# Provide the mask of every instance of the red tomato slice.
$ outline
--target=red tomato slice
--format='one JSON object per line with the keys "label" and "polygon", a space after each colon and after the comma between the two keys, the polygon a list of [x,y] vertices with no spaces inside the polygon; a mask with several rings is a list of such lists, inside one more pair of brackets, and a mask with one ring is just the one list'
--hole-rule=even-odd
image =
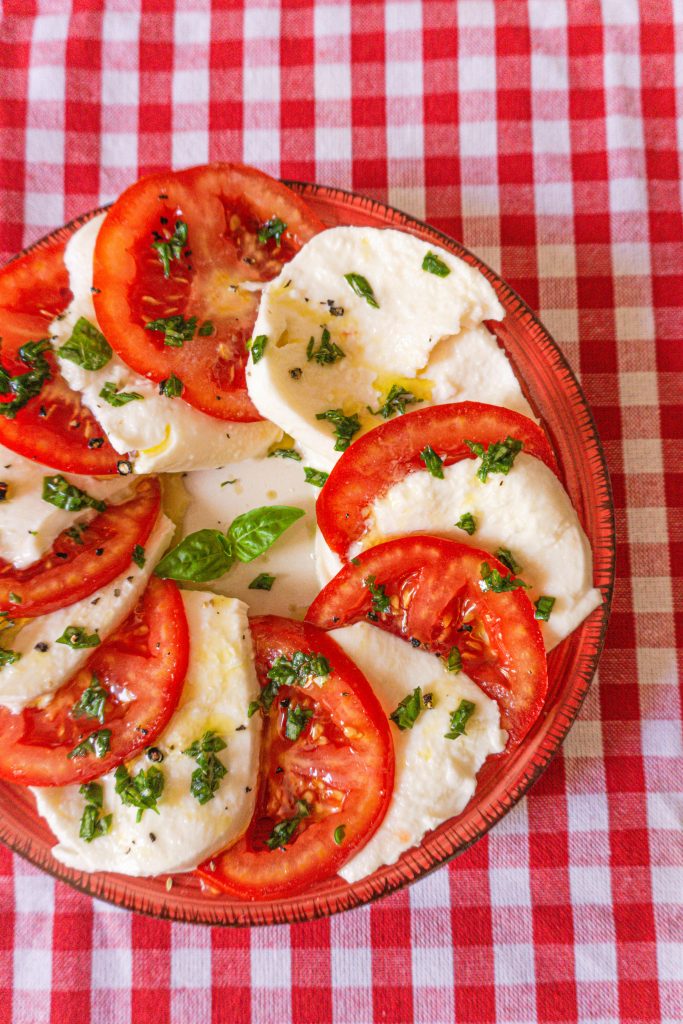
{"label": "red tomato slice", "polygon": [[[212,164],[175,173],[169,172],[144,178],[123,193],[109,212],[97,239],[94,264],[95,307],[102,332],[124,361],[136,371],[159,383],[173,374],[183,382],[182,397],[192,405],[218,419],[257,420],[261,418],[247,395],[245,380],[246,348],[256,317],[259,294],[234,287],[244,282],[261,282],[273,279],[304,243],[325,227],[300,198],[280,183],[257,170],[237,164]],[[166,344],[164,331],[145,329],[147,323],[172,316],[197,317],[195,335],[177,348]],[[167,277],[161,254],[152,245],[166,245],[176,235],[176,223],[187,227],[187,236],[169,261]],[[281,237],[258,241],[259,230],[275,217],[287,226]]]}
{"label": "red tomato slice", "polygon": [[[98,421],[81,402],[80,395],[69,387],[61,375],[56,357],[50,350],[44,354],[52,374],[43,384],[40,392],[11,418],[0,413],[0,443],[23,456],[63,472],[92,475],[116,475],[118,462],[123,458],[114,451]],[[49,337],[49,324],[69,303],[71,296],[68,286],[68,275],[63,260],[65,240],[38,246],[0,269],[0,365],[11,375],[26,374],[29,368],[19,357],[18,351],[25,343]],[[1,394],[0,400],[12,399],[12,394]]]}
{"label": "red tomato slice", "polygon": [[[54,786],[87,782],[110,771],[152,744],[169,720],[179,700],[187,669],[189,650],[188,628],[180,592],[174,583],[152,578],[137,607],[116,632],[98,647],[83,668],[59,689],[45,709],[31,707],[16,715],[0,707],[0,778],[23,785]],[[73,709],[95,677],[107,693],[102,723],[95,717],[74,717]],[[91,735],[103,729],[111,730],[109,750],[99,759],[92,750],[84,756],[68,758],[68,754]],[[125,690],[126,700],[120,700]]]}
{"label": "red tomato slice", "polygon": [[[210,885],[247,900],[262,900],[299,893],[334,875],[360,845],[366,843],[382,821],[393,791],[394,763],[393,745],[386,716],[365,677],[330,637],[310,625],[268,615],[250,620],[255,650],[257,671],[262,690],[269,684],[267,673],[278,656],[291,659],[295,652],[324,655],[332,669],[321,686],[281,686],[264,723],[256,812],[245,835],[230,849],[202,865],[198,871]],[[270,849],[266,842],[278,825],[293,820],[301,809],[301,800],[311,811],[299,821],[285,847]],[[287,714],[298,706],[311,715],[297,739],[285,738]],[[339,832],[335,833],[343,824],[343,839]]]}
{"label": "red tomato slice", "polygon": [[465,443],[467,439],[486,446],[510,436],[523,442],[523,451],[542,461],[557,474],[556,460],[543,430],[529,418],[507,409],[476,402],[464,402],[434,406],[411,412],[379,425],[351,445],[336,464],[322,490],[316,504],[317,522],[328,546],[343,558],[352,542],[359,539],[366,532],[366,520],[371,504],[412,471],[426,469],[420,454],[428,444],[447,465],[475,457]]}
{"label": "red tomato slice", "polygon": [[[544,702],[548,682],[545,649],[532,604],[523,589],[501,593],[481,590],[481,565],[486,562],[506,577],[509,570],[491,554],[456,542],[428,536],[411,535],[371,547],[345,565],[316,598],[308,610],[306,620],[324,629],[333,629],[369,619],[379,627],[445,657],[453,647],[459,648],[463,670],[499,703],[502,725],[510,735],[509,747],[519,743],[537,717]],[[389,611],[377,610],[382,598],[374,601],[366,579],[389,600]]]}
{"label": "red tomato slice", "polygon": [[[157,479],[147,478],[138,484],[134,497],[125,502],[112,506],[73,532],[63,531],[45,556],[25,569],[18,570],[10,563],[0,561],[0,611],[11,611],[24,619],[46,614],[85,598],[117,577],[130,564],[134,546],[145,544],[157,519],[161,505],[161,489]],[[21,599],[20,605],[9,597],[17,594]]]}

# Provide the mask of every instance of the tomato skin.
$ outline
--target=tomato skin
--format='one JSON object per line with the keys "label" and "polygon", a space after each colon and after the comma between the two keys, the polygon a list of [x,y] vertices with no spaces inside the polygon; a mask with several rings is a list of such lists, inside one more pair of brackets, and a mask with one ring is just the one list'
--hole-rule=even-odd
{"label": "tomato skin", "polygon": [[[50,613],[87,597],[116,578],[130,564],[132,552],[136,544],[144,546],[156,522],[161,506],[161,488],[157,479],[149,478],[139,481],[134,497],[125,502],[110,506],[89,523],[78,544],[63,531],[46,555],[25,569],[19,571],[10,563],[0,561],[0,611],[12,611],[24,619]],[[22,600],[18,607],[10,598],[10,594],[19,594]],[[65,559],[57,556],[56,551],[69,556]],[[103,553],[99,556],[95,554],[96,549]]]}
{"label": "tomato skin", "polygon": [[510,436],[524,441],[523,451],[541,460],[557,475],[557,463],[543,430],[530,419],[516,412],[478,402],[465,402],[440,405],[412,411],[381,424],[354,442],[337,462],[315,504],[318,525],[328,546],[344,559],[350,545],[365,533],[369,505],[412,471],[426,469],[419,453],[430,444],[446,465],[475,457],[465,443],[465,439],[487,445]]}
{"label": "tomato skin", "polygon": [[[152,578],[136,609],[115,632],[95,650],[85,665],[58,690],[45,708],[30,707],[15,715],[0,707],[0,778],[25,786],[56,786],[87,782],[109,772],[150,745],[167,724],[179,700],[187,670],[189,651],[188,627],[180,592],[174,583]],[[110,694],[105,710],[104,725],[93,718],[73,718],[70,713],[94,675]],[[110,749],[101,760],[92,754],[68,759],[67,754],[87,736],[103,727],[112,729]],[[115,697],[125,689],[136,698],[121,703]]]}
{"label": "tomato skin", "polygon": [[[305,620],[323,629],[331,630],[370,619],[380,628],[405,639],[419,641],[421,648],[446,657],[454,645],[460,649],[463,670],[500,706],[502,727],[509,732],[508,750],[521,742],[542,709],[548,686],[547,661],[541,632],[530,600],[523,588],[509,593],[482,592],[479,585],[481,563],[486,562],[506,577],[508,569],[491,554],[454,541],[423,535],[410,535],[369,548],[342,568],[309,607]],[[385,587],[387,597],[393,601],[390,612],[378,615],[373,609],[371,592],[363,583],[369,577],[374,577],[374,587]]]}
{"label": "tomato skin", "polygon": [[[306,241],[325,228],[323,223],[310,211],[303,200],[283,185],[256,169],[237,164],[218,163],[143,178],[120,196],[107,215],[97,238],[94,262],[95,307],[102,331],[125,362],[139,373],[159,383],[173,373],[183,382],[182,399],[218,419],[252,421],[262,419],[247,394],[244,368],[247,360],[246,344],[256,318],[258,299],[254,293],[230,291],[230,284],[271,280]],[[166,346],[162,333],[145,329],[146,322],[177,313],[213,323],[214,331],[208,336],[197,335],[180,347]],[[180,259],[171,260],[169,277],[165,279],[163,265],[152,246],[155,235],[169,238],[178,219],[187,224],[187,244]],[[288,225],[278,245],[274,239],[257,244],[258,227],[275,216]]]}
{"label": "tomato skin", "polygon": [[[91,475],[117,475],[117,461],[126,457],[117,454],[108,441],[104,431],[96,419],[82,403],[79,393],[71,390],[61,375],[56,356],[48,351],[46,356],[52,371],[51,378],[44,383],[40,393],[29,401],[11,420],[0,414],[0,443],[18,454],[62,472]],[[49,324],[68,304],[71,298],[67,271],[63,259],[65,240],[38,245],[0,270],[0,362],[8,372],[15,374],[27,372],[27,366],[18,358],[17,351],[24,343],[50,337]],[[95,439],[99,447],[91,448],[88,443]]]}
{"label": "tomato skin", "polygon": [[[262,689],[268,682],[266,674],[278,655],[290,656],[297,650],[325,655],[333,670],[321,687],[282,687],[264,724],[256,810],[247,832],[234,846],[201,865],[198,873],[209,885],[244,899],[255,901],[298,894],[333,876],[352,854],[372,836],[384,817],[393,791],[394,755],[388,720],[364,675],[329,636],[311,625],[271,616],[250,619],[257,672]],[[297,797],[316,785],[344,794],[341,808],[336,797],[315,791],[315,808],[310,817],[303,820],[292,843],[283,849],[270,850],[264,842],[274,823],[292,817]],[[314,706],[314,717],[295,742],[284,738],[280,700],[287,698]],[[311,723],[324,724],[325,746],[311,739]],[[336,827],[345,824],[345,836],[340,846],[333,841]],[[342,730],[356,730],[348,740]]]}

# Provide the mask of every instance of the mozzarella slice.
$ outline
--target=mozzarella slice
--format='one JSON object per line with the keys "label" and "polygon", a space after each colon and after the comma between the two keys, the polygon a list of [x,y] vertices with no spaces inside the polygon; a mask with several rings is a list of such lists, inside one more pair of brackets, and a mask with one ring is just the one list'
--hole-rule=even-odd
{"label": "mozzarella slice", "polygon": [[[528,415],[533,416],[502,350],[481,323],[486,319],[502,319],[504,312],[489,281],[476,269],[448,253],[401,231],[341,226],[314,236],[265,288],[253,334],[267,338],[261,358],[255,362],[251,354],[247,368],[248,390],[257,408],[330,465],[337,459],[332,423],[315,418],[329,409],[342,409],[345,415],[359,415],[362,431],[383,422],[380,415],[368,412],[382,405],[393,385],[402,386],[427,405],[467,395],[489,402],[491,379],[500,380],[496,397]],[[321,365],[308,350],[311,340],[316,353],[325,329],[345,356]],[[349,273],[361,275],[371,287],[378,309],[356,294],[344,277]],[[445,278],[422,270],[422,262],[432,251],[451,271]],[[486,365],[472,365],[472,354]]]}
{"label": "mozzarella slice", "polygon": [[[401,701],[419,685],[423,694],[431,693],[433,707],[422,711],[412,729],[401,731],[391,722],[395,753],[395,779],[393,795],[386,815],[374,836],[340,871],[342,878],[352,883],[370,874],[382,865],[394,863],[404,851],[418,844],[426,833],[462,811],[474,794],[477,774],[488,755],[504,750],[507,735],[500,727],[498,706],[463,673],[449,673],[437,657],[412,648],[408,643],[363,622],[334,631],[332,636],[368,678],[387,716],[393,712]],[[464,698],[477,706],[466,726],[466,733],[454,740],[444,738],[450,727],[450,716]]]}
{"label": "mozzarella slice", "polygon": [[[11,563],[18,569],[26,568],[42,557],[51,547],[58,535],[65,529],[77,523],[90,520],[97,514],[93,509],[77,513],[65,511],[42,499],[43,478],[55,475],[54,471],[0,446],[0,477],[8,485],[6,499],[0,503],[0,559]],[[111,501],[114,497],[118,501],[124,500],[131,488],[131,482],[125,476],[103,479],[63,474],[67,480],[97,499]]]}
{"label": "mozzarella slice", "polygon": [[[210,854],[232,844],[245,830],[253,813],[258,766],[259,732],[258,716],[248,720],[247,708],[258,692],[245,605],[236,600],[203,592],[182,592],[190,633],[190,661],[180,703],[169,724],[154,744],[165,756],[159,767],[164,775],[164,790],[158,802],[158,815],[148,809],[137,824],[135,807],[124,806],[115,791],[114,772],[98,780],[103,788],[103,814],[113,814],[110,832],[87,843],[78,836],[85,803],[77,785],[34,790],[39,813],[46,819],[59,843],[51,850],[56,859],[69,867],[86,872],[111,871],[140,876],[192,870]],[[182,752],[208,730],[216,731],[228,745],[217,755],[228,770],[213,798],[202,806],[190,793],[190,784],[196,762]],[[144,754],[127,765],[131,777],[152,764]]]}
{"label": "mozzarella slice", "polygon": [[[96,630],[102,641],[111,634],[131,612],[145,588],[154,567],[171,540],[175,527],[169,519],[161,515],[145,546],[145,566],[141,568],[132,562],[120,576],[88,597],[55,612],[26,621],[7,646],[21,655],[19,660],[0,668],[0,704],[15,713],[32,703],[53,693],[80,668],[93,652],[93,648],[75,649],[56,641],[69,626],[80,626],[90,635]],[[37,649],[36,645],[46,643],[48,650]]]}
{"label": "mozzarella slice", "polygon": [[[134,452],[134,472],[142,474],[212,468],[224,462],[264,454],[270,444],[280,436],[280,429],[266,421],[247,423],[218,420],[203,413],[182,400],[161,395],[157,384],[135,373],[115,354],[101,370],[87,370],[65,358],[60,359],[60,369],[68,384],[81,395],[85,405],[98,419],[114,449],[119,453]],[[64,258],[70,277],[70,287],[74,297],[63,318],[53,321],[54,344],[57,349],[68,340],[78,319],[82,317],[97,325],[92,298],[93,256],[96,239],[105,214],[90,220],[73,235],[67,245]],[[140,394],[143,398],[115,408],[99,396],[107,382],[115,383],[117,391]]]}
{"label": "mozzarella slice", "polygon": [[[539,622],[547,649],[551,649],[572,632],[602,601],[601,592],[593,586],[593,568],[591,547],[568,496],[555,474],[536,458],[521,452],[508,476],[491,475],[483,484],[476,475],[480,460],[464,460],[444,468],[444,480],[436,478],[425,471],[411,473],[372,503],[368,520],[368,533],[349,549],[349,558],[383,540],[410,533],[438,534],[493,553],[500,547],[507,548],[522,567],[518,574],[532,588],[527,592],[533,602],[543,594],[556,599],[548,622]],[[336,573],[342,565],[320,537],[316,545],[319,573],[324,583]],[[477,525],[472,537],[454,525],[462,515],[468,512],[473,515]]]}

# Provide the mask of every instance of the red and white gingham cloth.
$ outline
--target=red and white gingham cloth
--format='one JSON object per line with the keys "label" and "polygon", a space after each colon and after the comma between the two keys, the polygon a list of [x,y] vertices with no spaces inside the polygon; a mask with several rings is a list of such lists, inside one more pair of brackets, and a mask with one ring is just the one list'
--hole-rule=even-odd
{"label": "red and white gingham cloth", "polygon": [[456,862],[390,898],[332,919],[290,927],[225,930],[157,922],[92,901],[0,849],[0,1024],[171,1022],[286,1024],[561,1022],[679,1024],[683,1019],[681,745],[677,653],[682,647],[683,263],[680,166],[683,9],[679,0],[439,0],[376,3],[177,0],[0,0],[0,248],[3,259],[55,226],[114,197],[141,173],[216,159],[243,160],[276,175],[342,186],[388,201],[461,239],[501,273],[538,311],[580,374],[608,453],[617,509],[619,577],[611,626],[598,677],[562,751],[522,804]]}

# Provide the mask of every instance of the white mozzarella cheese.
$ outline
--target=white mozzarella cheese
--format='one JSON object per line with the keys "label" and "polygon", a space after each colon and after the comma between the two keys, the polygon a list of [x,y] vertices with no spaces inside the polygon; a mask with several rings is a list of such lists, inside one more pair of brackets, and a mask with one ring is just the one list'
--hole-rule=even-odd
{"label": "white mozzarella cheese", "polygon": [[[172,521],[161,515],[145,546],[145,565],[141,568],[132,561],[120,576],[88,597],[49,614],[27,620],[12,639],[11,649],[22,655],[18,661],[0,668],[0,704],[15,713],[55,691],[78,670],[93,652],[93,648],[75,649],[56,641],[69,626],[80,626],[89,634],[97,632],[102,641],[110,635],[131,612],[145,588],[154,567],[169,543],[175,528]],[[47,650],[36,649],[38,643],[49,645]]]}
{"label": "white mozzarella cheese", "polygon": [[[211,468],[226,461],[264,454],[270,444],[280,436],[280,429],[266,421],[241,423],[218,420],[201,412],[179,398],[169,398],[159,394],[158,385],[132,371],[115,353],[104,367],[95,371],[87,370],[67,359],[60,359],[60,370],[70,386],[81,393],[85,405],[97,418],[118,453],[134,452],[134,471],[141,474]],[[68,340],[78,319],[82,316],[97,326],[91,291],[94,246],[104,213],[83,225],[68,242],[64,258],[70,277],[70,287],[74,297],[63,318],[53,321],[54,344],[57,349]],[[143,398],[115,408],[99,396],[106,382],[114,382],[117,391],[140,394]]]}
{"label": "white mozzarella cheese", "polygon": [[[444,480],[436,478],[425,471],[411,473],[373,502],[368,519],[368,533],[348,551],[351,558],[363,549],[390,538],[414,532],[437,534],[491,552],[500,547],[509,549],[522,567],[519,574],[532,588],[527,592],[533,602],[541,595],[556,597],[549,622],[539,622],[547,648],[551,649],[572,632],[602,602],[600,591],[593,587],[593,569],[591,548],[568,496],[555,474],[536,458],[521,452],[508,476],[492,475],[483,484],[476,475],[480,460],[464,460],[444,468]],[[325,582],[339,570],[340,562],[320,537],[316,546],[320,574]],[[472,537],[455,526],[461,515],[470,512],[478,524]]]}
{"label": "white mozzarella cheese", "polygon": [[[441,660],[368,624],[360,623],[336,631],[331,635],[368,678],[386,714],[390,715],[404,698],[419,685],[424,693],[431,693],[433,707],[422,711],[412,729],[401,731],[391,722],[395,753],[395,785],[389,808],[375,835],[340,871],[341,876],[351,883],[367,876],[383,865],[394,863],[404,851],[418,844],[426,833],[462,811],[474,794],[477,774],[488,755],[501,752],[505,747],[506,733],[500,729],[499,707],[463,673],[448,673]],[[464,734],[453,740],[445,737],[450,725],[450,716],[464,698],[476,705]]]}
{"label": "white mozzarella cheese", "polygon": [[[34,790],[40,815],[44,816],[58,841],[52,852],[56,859],[69,867],[86,872],[111,871],[137,876],[190,871],[209,855],[232,844],[245,830],[253,813],[258,765],[260,727],[257,716],[247,719],[248,704],[259,695],[245,605],[236,600],[203,592],[182,592],[190,633],[190,661],[180,703],[169,724],[154,744],[165,756],[159,767],[164,775],[164,790],[158,802],[158,815],[148,809],[138,824],[134,807],[124,806],[115,791],[114,772],[98,780],[103,788],[103,813],[113,815],[110,832],[87,843],[78,836],[85,803],[77,785]],[[217,755],[228,770],[213,798],[201,806],[190,793],[191,777],[197,763],[182,752],[209,729],[218,733],[228,745]],[[144,754],[127,765],[131,777],[152,764]]]}
{"label": "white mozzarella cheese", "polygon": [[[383,421],[367,409],[381,406],[394,383],[408,389],[426,405],[472,396],[489,402],[491,379],[498,380],[496,399],[533,416],[502,350],[481,324],[485,319],[502,319],[504,313],[489,282],[475,267],[402,231],[341,226],[314,236],[264,290],[253,335],[268,338],[262,356],[256,363],[251,355],[247,368],[248,390],[256,406],[296,439],[331,464],[339,455],[334,450],[333,424],[315,418],[328,409],[343,409],[345,415],[358,414],[363,431]],[[306,354],[311,337],[316,352],[325,328],[330,334],[330,343],[340,347],[345,356],[323,365]],[[371,286],[379,308],[375,308],[351,289],[344,276],[350,273],[362,275]],[[449,267],[450,275],[440,277],[422,270],[422,262],[430,250]],[[470,364],[472,355],[485,366]]]}
{"label": "white mozzarella cheese", "polygon": [[[42,499],[43,478],[55,475],[54,471],[0,446],[0,477],[8,485],[6,499],[0,503],[0,559],[11,563],[18,569],[26,568],[41,558],[50,548],[59,534],[75,523],[87,521],[97,514],[93,509],[77,513],[65,511]],[[115,498],[118,502],[125,499],[132,483],[123,476],[99,479],[62,473],[67,480],[97,499],[109,501]]]}

